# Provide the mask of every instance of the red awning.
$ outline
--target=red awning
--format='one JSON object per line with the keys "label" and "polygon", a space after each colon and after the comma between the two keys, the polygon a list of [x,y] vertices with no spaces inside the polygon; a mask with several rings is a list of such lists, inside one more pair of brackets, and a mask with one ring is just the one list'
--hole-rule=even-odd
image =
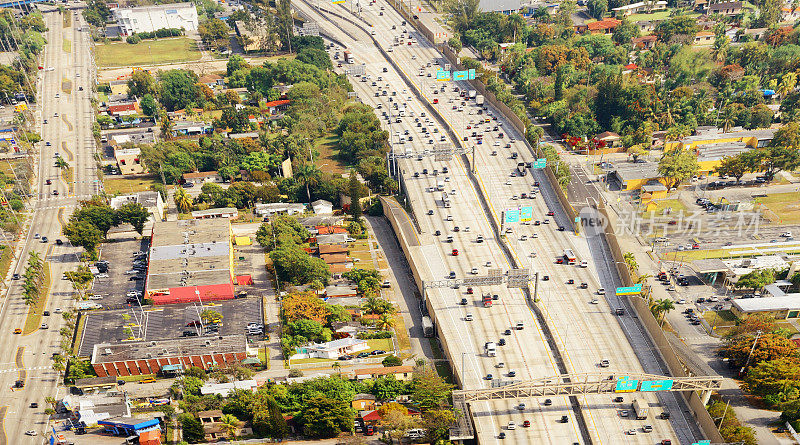
{"label": "red awning", "polygon": [[253,285],[253,280],[251,276],[249,275],[242,275],[236,277],[236,281],[237,285],[243,286],[246,285]]}

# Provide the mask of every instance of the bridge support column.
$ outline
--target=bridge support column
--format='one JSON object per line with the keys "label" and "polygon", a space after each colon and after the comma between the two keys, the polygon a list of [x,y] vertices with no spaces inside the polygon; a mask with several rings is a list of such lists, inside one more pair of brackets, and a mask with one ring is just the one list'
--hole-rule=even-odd
{"label": "bridge support column", "polygon": [[707,405],[709,402],[712,392],[712,390],[706,390],[702,392],[701,397],[703,405]]}

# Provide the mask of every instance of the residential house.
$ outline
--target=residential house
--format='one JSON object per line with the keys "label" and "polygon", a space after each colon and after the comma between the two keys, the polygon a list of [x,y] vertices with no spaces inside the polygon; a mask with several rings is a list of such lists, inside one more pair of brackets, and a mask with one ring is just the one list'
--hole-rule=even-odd
{"label": "residential house", "polygon": [[652,21],[646,20],[640,20],[636,22],[636,26],[638,27],[641,34],[647,34],[652,33],[655,29],[656,24]]}
{"label": "residential house", "polygon": [[331,244],[345,244],[349,236],[345,233],[334,233],[336,234],[318,235],[316,236],[316,240],[318,245]]}
{"label": "residential house", "polygon": [[311,205],[315,214],[333,214],[333,205],[330,201],[320,199],[311,203]]}
{"label": "residential house", "polygon": [[106,110],[108,115],[120,122],[127,117],[132,116],[138,116],[139,112],[136,101],[130,101],[126,103],[120,103],[113,105],[108,106]]}
{"label": "residential house", "polygon": [[695,45],[712,45],[715,39],[715,35],[714,32],[708,31],[699,31],[695,36],[693,43]]}
{"label": "residential house", "polygon": [[190,116],[196,116],[201,114],[205,111],[201,108],[193,108],[188,111],[184,109],[176,110],[171,112],[167,112],[167,116],[170,120],[174,122],[179,121],[187,121]]}
{"label": "residential house", "polygon": [[198,411],[197,415],[200,420],[204,430],[205,440],[210,442],[235,437],[252,434],[252,429],[245,424],[245,422],[241,421],[237,424],[237,429],[232,436],[228,434],[228,432],[222,425],[222,418],[223,414],[221,410]]}
{"label": "residential house", "polygon": [[520,10],[521,6],[521,0],[480,0],[478,6],[479,9],[483,12],[497,12],[503,14],[509,15]]}
{"label": "residential house", "polygon": [[586,24],[586,27],[589,33],[594,35],[599,34],[611,34],[616,27],[621,23],[621,21],[613,18],[608,18],[606,19]]}
{"label": "residential house", "polygon": [[726,2],[714,3],[708,6],[708,14],[718,14],[730,17],[735,16],[741,13],[743,5],[743,1],[732,1]]}
{"label": "residential house", "polygon": [[205,85],[212,89],[216,89],[218,87],[224,87],[224,78],[217,74],[206,74],[199,77],[198,82],[200,84]]}
{"label": "residential house", "polygon": [[303,214],[306,210],[306,205],[301,203],[283,203],[279,202],[277,203],[261,203],[255,205],[254,212],[258,215],[263,217],[278,214],[286,214],[290,215],[297,214]]}
{"label": "residential house", "polygon": [[352,399],[351,404],[351,408],[361,411],[368,410],[374,410],[375,408],[376,397],[371,394],[355,394]]}
{"label": "residential house", "polygon": [[201,395],[218,395],[224,398],[229,396],[233,391],[238,390],[255,391],[258,386],[256,381],[251,379],[238,381],[233,381],[225,383],[208,383],[203,385],[200,389]]}
{"label": "residential house", "polygon": [[164,204],[160,192],[150,191],[145,192],[138,192],[133,194],[117,196],[110,198],[109,205],[116,210],[126,204],[135,203],[141,205],[150,212],[154,220],[161,221],[164,217]]}
{"label": "residential house", "polygon": [[366,340],[350,337],[319,344],[311,344],[303,348],[299,348],[299,353],[292,358],[311,358],[336,359],[343,355],[351,355],[363,351],[368,350],[369,346]]}
{"label": "residential house", "polygon": [[616,17],[627,16],[633,14],[654,13],[652,12],[662,11],[667,9],[667,2],[662,0],[654,2],[646,2],[642,1],[625,5],[612,9]]}
{"label": "residential house", "polygon": [[128,148],[114,147],[114,156],[118,167],[122,175],[131,175],[140,174],[145,172],[144,166],[141,162],[141,150],[137,147]]}
{"label": "residential house", "polygon": [[254,140],[258,140],[259,136],[259,132],[247,132],[243,133],[228,133],[227,136],[230,139],[238,140],[249,139]]}
{"label": "residential house", "polygon": [[744,30],[743,36],[748,36],[754,40],[761,40],[761,38],[765,35],[768,30],[767,28],[752,28]]}
{"label": "residential house", "polygon": [[223,182],[222,178],[217,171],[210,171],[206,172],[201,172],[183,173],[183,184],[201,185],[208,182],[215,183],[219,183]]}
{"label": "residential house", "polygon": [[390,376],[388,375],[394,376],[396,380],[403,381],[408,381],[412,379],[413,375],[413,366],[393,366],[391,367],[361,368],[353,371],[353,375],[356,380],[373,379],[380,377]]}
{"label": "residential house", "polygon": [[358,417],[363,425],[367,425],[376,426],[381,422],[382,418],[378,412],[379,411],[372,409],[374,410],[365,410],[359,411]]}
{"label": "residential house", "polygon": [[186,136],[198,136],[213,133],[213,126],[205,122],[183,121],[185,122],[178,122],[173,125],[172,132],[173,136],[177,137]]}
{"label": "residential house", "polygon": [[324,245],[319,245],[318,250],[319,255],[334,254],[347,254],[349,250],[346,246],[339,245],[335,244],[328,244]]}
{"label": "residential house", "polygon": [[654,46],[657,41],[657,37],[653,35],[644,36],[632,39],[632,45],[637,49],[642,49],[649,50]]}
{"label": "residential house", "polygon": [[326,287],[324,291],[325,295],[330,298],[341,298],[354,297],[358,295],[356,286],[336,285],[332,285]]}
{"label": "residential house", "polygon": [[[621,138],[619,134],[609,131],[608,131],[595,135],[594,139],[595,139],[599,142],[605,142],[606,147],[615,147],[620,144]],[[631,64],[634,66],[630,68],[633,72],[638,68],[635,64]],[[629,69],[629,67],[627,66],[624,68]]]}
{"label": "residential house", "polygon": [[208,208],[210,209],[194,211],[191,212],[192,218],[197,219],[222,218],[234,218],[238,217],[238,208]]}
{"label": "residential house", "polygon": [[270,101],[263,104],[265,108],[269,111],[270,115],[275,115],[282,114],[288,107],[291,101],[287,99],[281,99],[283,100]]}
{"label": "residential house", "polygon": [[313,232],[319,235],[340,234],[346,234],[349,232],[345,228],[340,226],[322,225],[314,226]]}

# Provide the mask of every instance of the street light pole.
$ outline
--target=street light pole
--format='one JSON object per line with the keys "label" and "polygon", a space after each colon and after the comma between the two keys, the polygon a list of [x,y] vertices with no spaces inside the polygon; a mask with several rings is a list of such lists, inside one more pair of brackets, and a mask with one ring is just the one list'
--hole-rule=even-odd
{"label": "street light pole", "polygon": [[746,368],[749,364],[749,362],[756,346],[759,338],[763,331],[759,330],[756,332],[756,336],[754,340],[753,346],[752,346],[747,359],[744,365],[740,370],[740,374],[743,374]]}

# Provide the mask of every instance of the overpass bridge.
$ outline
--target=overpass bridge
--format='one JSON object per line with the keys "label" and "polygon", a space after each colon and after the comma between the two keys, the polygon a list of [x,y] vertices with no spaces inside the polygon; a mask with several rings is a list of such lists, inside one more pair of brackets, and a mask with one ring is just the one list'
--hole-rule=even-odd
{"label": "overpass bridge", "polygon": [[450,439],[460,441],[474,439],[474,431],[469,412],[469,404],[473,402],[509,399],[517,399],[552,396],[572,396],[592,394],[618,394],[622,393],[667,391],[676,392],[700,392],[703,403],[707,404],[712,392],[721,388],[723,377],[715,376],[670,377],[641,373],[619,373],[611,374],[599,372],[569,374],[524,381],[514,381],[496,382],[492,388],[473,389],[453,391],[452,397],[455,410],[458,415],[455,426],[450,429]]}

